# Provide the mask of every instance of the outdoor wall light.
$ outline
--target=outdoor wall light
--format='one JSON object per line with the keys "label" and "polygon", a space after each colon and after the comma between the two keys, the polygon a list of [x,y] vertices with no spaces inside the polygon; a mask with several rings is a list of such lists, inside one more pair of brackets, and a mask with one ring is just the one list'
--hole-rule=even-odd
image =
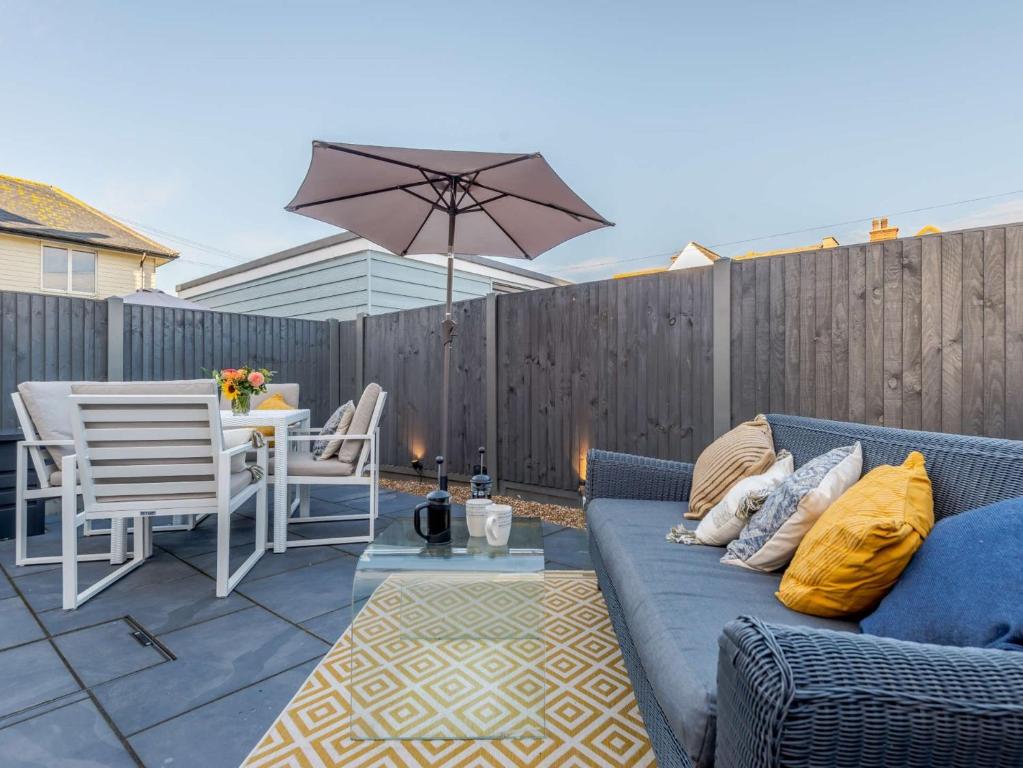
{"label": "outdoor wall light", "polygon": [[424,466],[420,458],[413,458],[410,463],[412,469],[414,470],[421,476],[423,472]]}

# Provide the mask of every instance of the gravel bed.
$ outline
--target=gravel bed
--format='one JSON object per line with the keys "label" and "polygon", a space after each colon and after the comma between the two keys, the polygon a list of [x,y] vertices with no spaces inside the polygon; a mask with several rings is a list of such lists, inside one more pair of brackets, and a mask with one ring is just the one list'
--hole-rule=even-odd
{"label": "gravel bed", "polygon": [[[513,507],[514,514],[526,517],[536,517],[553,524],[585,530],[584,514],[582,508],[546,503],[541,503],[510,496],[496,496],[492,499],[497,503],[507,504]],[[381,478],[380,485],[387,489],[424,497],[437,486],[434,482],[415,479],[403,479]],[[469,488],[467,484],[449,482],[449,490],[454,504],[463,504],[469,496]]]}

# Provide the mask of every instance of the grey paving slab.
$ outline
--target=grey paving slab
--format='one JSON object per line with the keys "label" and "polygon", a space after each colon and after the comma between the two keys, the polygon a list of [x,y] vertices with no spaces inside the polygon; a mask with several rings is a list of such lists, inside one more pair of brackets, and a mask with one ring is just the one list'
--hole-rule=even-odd
{"label": "grey paving slab", "polygon": [[0,600],[0,649],[7,648],[44,637],[44,633],[39,625],[20,597],[15,596]]}
{"label": "grey paving slab", "polygon": [[350,605],[302,622],[302,626],[312,632],[325,641],[333,645],[341,636],[351,623],[352,619],[352,611]]}
{"label": "grey paving slab", "polygon": [[[164,552],[154,551],[154,556],[110,587],[94,600],[104,596],[115,590],[119,593],[153,584],[170,582],[194,575],[196,570]],[[27,573],[14,581],[27,601],[37,613],[62,607],[62,574],[60,570],[47,570],[39,572]],[[81,562],[79,566],[79,591],[83,590],[117,568],[105,562]]]}
{"label": "grey paving slab", "polygon": [[541,525],[542,527],[543,535],[546,536],[560,531],[565,530],[566,526],[563,526],[543,521]]}
{"label": "grey paving slab", "polygon": [[319,661],[312,660],[136,734],[128,740],[147,766],[201,766],[205,768],[234,768],[242,762],[301,686]]}
{"label": "grey paving slab", "polygon": [[0,717],[62,697],[81,690],[48,641],[41,640],[0,652],[0,679],[3,683],[0,687]]}
{"label": "grey paving slab", "polygon": [[[310,491],[311,498],[318,498],[330,501],[343,502],[350,500],[368,498],[370,491],[369,486],[313,486]],[[392,492],[381,491],[380,496],[382,497]]]}
{"label": "grey paving slab", "polygon": [[[310,539],[344,537],[366,537],[369,532],[369,520],[364,520],[353,521],[306,522],[290,525],[288,531],[288,539]],[[390,524],[390,520],[378,518],[376,527],[377,531],[382,530],[381,523]]]}
{"label": "grey paving slab", "polygon": [[559,567],[571,569],[591,569],[592,565],[589,554],[587,537],[586,532],[578,529],[566,528],[561,531],[553,533],[544,537],[544,549],[546,559],[557,564],[554,568]]}
{"label": "grey paving slab", "polygon": [[[276,553],[268,549],[264,555],[247,575],[242,583],[247,583],[291,570],[304,567],[339,556],[340,552],[329,547],[304,547],[288,549],[285,553]],[[216,560],[216,551],[190,559],[189,563],[211,577],[215,578]],[[253,553],[252,544],[232,548],[230,552],[230,566],[233,571]]]}
{"label": "grey paving slab", "polygon": [[[45,530],[43,534],[27,537],[28,556],[35,557],[60,555],[62,550],[59,522],[56,522]],[[25,566],[15,566],[15,540],[0,541],[0,561],[6,573],[13,577],[61,568],[59,563]],[[78,551],[83,554],[108,553],[111,546],[109,536],[104,535],[88,536],[80,535],[78,539]],[[130,548],[132,539],[129,533],[128,542]]]}
{"label": "grey paving slab", "polygon": [[300,629],[256,607],[163,635],[160,639],[177,657],[176,661],[158,665],[96,687],[92,692],[124,734],[130,735],[307,661],[320,658],[329,649],[328,645]]}
{"label": "grey paving slab", "polygon": [[14,596],[16,593],[10,579],[5,577],[0,573],[0,599],[5,599]]}
{"label": "grey paving slab", "polygon": [[[214,515],[202,521],[199,526],[190,531],[167,532],[154,534],[154,545],[185,559],[215,551],[217,547],[217,522]],[[231,517],[231,547],[253,542],[255,522],[252,518],[236,514]],[[272,528],[268,520],[268,531]]]}
{"label": "grey paving slab", "polygon": [[204,574],[193,571],[194,575],[173,581],[132,587],[130,581],[132,577],[146,571],[150,564],[145,564],[123,580],[111,586],[74,611],[64,611],[60,608],[40,613],[39,618],[51,633],[56,634],[130,615],[148,631],[159,634],[236,611],[251,604],[236,591],[225,598],[216,598],[215,593],[215,582]]}
{"label": "grey paving slab", "polygon": [[165,662],[167,658],[154,646],[143,646],[131,635],[135,627],[123,620],[116,620],[58,636],[54,640],[61,653],[86,685],[91,687],[128,674]]}
{"label": "grey paving slab", "polygon": [[0,730],[0,754],[4,768],[56,768],[60,766],[73,766],[77,768],[125,768],[137,765],[94,705],[91,700],[81,700]]}
{"label": "grey paving slab", "polygon": [[307,567],[279,574],[274,577],[251,582],[243,581],[235,590],[293,622],[300,622],[350,604],[356,559],[348,554]]}

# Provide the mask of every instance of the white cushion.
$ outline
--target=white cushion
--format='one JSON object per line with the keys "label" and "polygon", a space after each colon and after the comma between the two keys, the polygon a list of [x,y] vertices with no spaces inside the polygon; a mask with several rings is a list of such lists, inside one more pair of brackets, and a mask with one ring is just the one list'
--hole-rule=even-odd
{"label": "white cushion", "polygon": [[737,539],[729,543],[721,562],[766,572],[780,570],[790,562],[803,538],[828,507],[859,479],[862,468],[862,449],[859,442],[851,446],[839,447],[806,463],[781,482],[770,495],[759,512],[754,515]]}
{"label": "white cushion", "polygon": [[794,461],[791,454],[779,452],[779,457],[767,472],[742,479],[729,490],[723,499],[714,506],[700,522],[695,532],[695,536],[699,543],[714,546],[724,546],[739,536],[749,519],[747,499],[752,496],[766,496],[794,471]]}

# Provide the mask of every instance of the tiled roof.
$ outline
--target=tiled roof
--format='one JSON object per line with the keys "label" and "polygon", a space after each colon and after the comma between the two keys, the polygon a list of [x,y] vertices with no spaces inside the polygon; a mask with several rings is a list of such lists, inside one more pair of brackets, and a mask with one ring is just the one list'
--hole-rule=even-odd
{"label": "tiled roof", "polygon": [[36,237],[56,239],[134,253],[144,253],[169,259],[177,258],[178,253],[146,237],[77,199],[56,187],[0,174],[0,231]]}

